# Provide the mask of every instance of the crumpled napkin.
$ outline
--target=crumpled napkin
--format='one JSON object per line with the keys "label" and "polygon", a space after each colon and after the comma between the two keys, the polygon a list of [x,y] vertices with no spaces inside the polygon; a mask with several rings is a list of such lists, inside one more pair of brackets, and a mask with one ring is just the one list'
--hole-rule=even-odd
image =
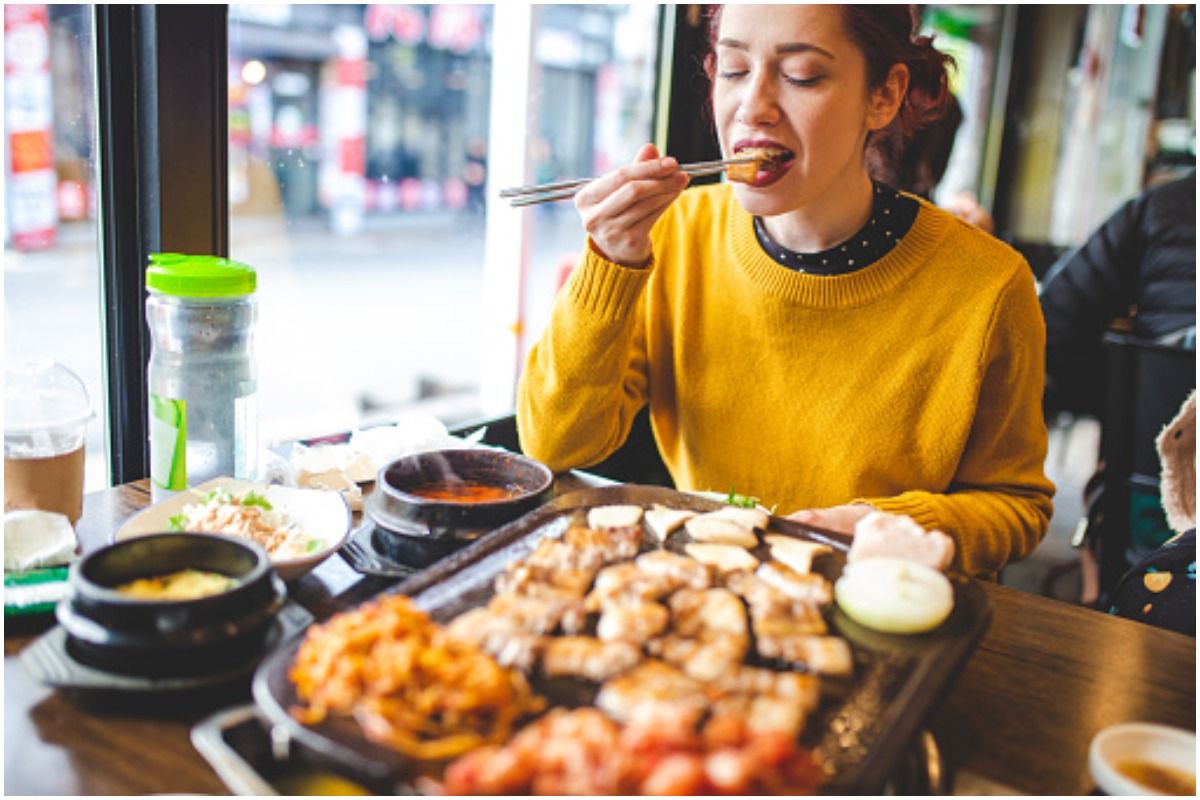
{"label": "crumpled napkin", "polygon": [[69,563],[75,555],[78,545],[75,533],[67,517],[63,514],[34,510],[14,510],[4,514],[4,568],[6,572],[21,572],[44,567],[58,566]]}

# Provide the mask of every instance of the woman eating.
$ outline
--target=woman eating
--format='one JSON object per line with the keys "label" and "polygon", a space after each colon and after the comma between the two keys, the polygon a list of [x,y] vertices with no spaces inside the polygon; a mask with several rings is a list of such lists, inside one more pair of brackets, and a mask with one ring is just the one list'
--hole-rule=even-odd
{"label": "woman eating", "polygon": [[522,449],[557,471],[596,464],[623,444],[637,411],[648,402],[655,439],[679,489],[737,491],[804,522],[850,533],[859,519],[874,510],[910,516],[926,529],[941,529],[956,541],[955,568],[972,576],[993,577],[1006,563],[1032,553],[1048,527],[1054,487],[1043,473],[1048,438],[1041,413],[1044,333],[1032,272],[1016,251],[935,206],[871,181],[865,159],[900,152],[906,136],[937,118],[947,99],[946,57],[915,31],[912,6],[726,6],[712,19],[713,51],[708,58],[713,116],[724,158],[753,153],[763,158],[749,181],[691,188],[675,160],[645,144],[635,161],[590,182],[575,197],[588,236],[587,249],[556,301],[550,324],[531,352],[518,391],[517,416]]}

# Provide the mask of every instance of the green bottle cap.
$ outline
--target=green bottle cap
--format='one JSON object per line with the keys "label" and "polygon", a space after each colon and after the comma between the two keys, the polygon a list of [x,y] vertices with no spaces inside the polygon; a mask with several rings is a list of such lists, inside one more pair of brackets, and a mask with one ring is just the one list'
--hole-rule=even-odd
{"label": "green bottle cap", "polygon": [[215,256],[205,255],[189,255],[174,253],[154,253],[149,256],[150,265],[146,271],[146,285],[149,290],[163,294],[181,297],[236,297],[254,293],[256,288],[256,270],[246,264]]}

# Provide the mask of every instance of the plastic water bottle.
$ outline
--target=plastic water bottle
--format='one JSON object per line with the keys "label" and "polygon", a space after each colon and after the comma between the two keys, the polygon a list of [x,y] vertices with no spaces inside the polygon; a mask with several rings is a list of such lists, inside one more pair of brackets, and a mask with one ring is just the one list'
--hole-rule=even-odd
{"label": "plastic water bottle", "polygon": [[166,253],[151,255],[146,275],[146,313],[151,335],[151,352],[148,370],[148,398],[151,488],[155,502],[221,475],[256,480],[258,469],[257,371],[254,350],[254,330],[257,313],[255,270],[244,264],[217,257]]}

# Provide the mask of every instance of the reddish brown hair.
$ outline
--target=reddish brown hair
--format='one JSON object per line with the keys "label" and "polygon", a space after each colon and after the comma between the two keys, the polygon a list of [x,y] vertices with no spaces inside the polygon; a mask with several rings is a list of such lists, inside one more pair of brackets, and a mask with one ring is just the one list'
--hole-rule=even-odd
{"label": "reddish brown hair", "polygon": [[[876,5],[838,5],[847,35],[865,57],[868,89],[877,89],[883,85],[893,65],[903,63],[909,70],[909,86],[899,112],[888,126],[869,135],[867,142],[867,162],[894,164],[915,132],[936,123],[947,110],[951,99],[947,84],[948,70],[954,63],[953,59],[933,46],[932,37],[917,35],[920,21],[918,6],[909,4],[899,5],[880,4]],[[712,79],[722,6],[709,6],[709,54],[705,61],[705,71]]]}

